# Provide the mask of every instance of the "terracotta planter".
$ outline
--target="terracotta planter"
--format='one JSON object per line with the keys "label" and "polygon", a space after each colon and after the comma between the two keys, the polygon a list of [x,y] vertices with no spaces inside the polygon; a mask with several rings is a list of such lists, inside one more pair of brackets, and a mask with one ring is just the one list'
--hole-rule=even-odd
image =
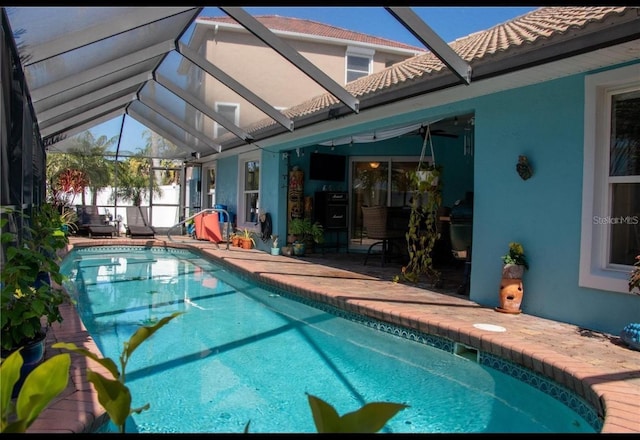
{"label": "terracotta planter", "polygon": [[520,308],[523,296],[523,287],[521,279],[507,278],[502,278],[500,286],[500,306],[495,309],[498,311],[504,313],[518,314],[522,312]]}
{"label": "terracotta planter", "polygon": [[234,236],[231,241],[232,245],[232,246],[239,247],[240,245],[240,237],[236,236]]}
{"label": "terracotta planter", "polygon": [[249,239],[245,239],[241,238],[240,242],[240,246],[244,249],[252,249],[253,245],[253,242]]}

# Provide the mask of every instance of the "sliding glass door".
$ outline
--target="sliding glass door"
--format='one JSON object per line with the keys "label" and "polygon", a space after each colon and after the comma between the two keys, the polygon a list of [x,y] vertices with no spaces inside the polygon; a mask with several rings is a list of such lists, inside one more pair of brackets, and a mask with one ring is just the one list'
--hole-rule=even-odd
{"label": "sliding glass door", "polygon": [[366,233],[362,227],[362,206],[369,206],[410,207],[411,195],[408,173],[416,170],[420,157],[393,157],[387,156],[379,157],[352,157],[350,163],[350,193],[349,197],[350,203],[350,249],[368,248]]}

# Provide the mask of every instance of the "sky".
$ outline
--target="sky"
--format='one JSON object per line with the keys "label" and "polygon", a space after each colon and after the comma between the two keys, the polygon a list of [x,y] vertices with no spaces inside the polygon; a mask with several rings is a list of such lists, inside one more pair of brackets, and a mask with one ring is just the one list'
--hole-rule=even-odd
{"label": "sky", "polygon": [[[253,15],[265,15],[274,14],[283,16],[308,19],[343,28],[414,45],[422,46],[387,10],[382,7],[246,7],[246,11]],[[536,9],[538,7],[413,7],[412,9],[446,42],[451,42],[458,38],[486,29]],[[202,14],[216,16],[223,15],[219,8],[205,8]]]}
{"label": "sky", "polygon": [[[350,30],[405,43],[413,46],[424,47],[424,45],[419,41],[382,6],[376,7],[245,7],[245,11],[253,15],[278,15],[312,20]],[[446,43],[476,32],[484,30],[536,9],[538,7],[483,7],[411,7]],[[130,117],[126,117],[122,145],[144,145],[142,131],[146,128]],[[116,118],[90,130],[97,136],[105,134],[109,137],[116,135],[120,131],[121,118]],[[200,16],[225,16],[222,10],[216,7],[205,7]]]}

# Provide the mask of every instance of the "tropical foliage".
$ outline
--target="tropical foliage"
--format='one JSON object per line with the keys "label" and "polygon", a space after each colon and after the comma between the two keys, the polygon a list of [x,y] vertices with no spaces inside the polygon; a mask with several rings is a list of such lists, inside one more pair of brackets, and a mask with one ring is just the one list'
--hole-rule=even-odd
{"label": "tropical foliage", "polygon": [[[402,267],[402,275],[405,280],[412,282],[418,282],[421,276],[425,276],[434,284],[440,283],[441,273],[434,267],[433,250],[440,235],[437,229],[438,211],[442,203],[441,178],[441,166],[432,166],[420,171],[428,171],[424,180],[417,171],[408,173],[412,190],[411,211],[407,233],[405,234],[407,242],[409,257],[409,261],[406,266]],[[395,277],[394,281],[399,281],[399,277]],[[427,195],[426,199],[422,196]]]}
{"label": "tropical foliage", "polygon": [[523,246],[519,243],[515,242],[511,242],[509,245],[509,252],[501,257],[504,264],[511,264],[523,266],[527,269],[529,268],[527,260],[524,254]]}
{"label": "tropical foliage", "polygon": [[[31,218],[18,211],[5,210],[7,217],[0,219],[0,226],[4,232],[0,236],[3,246],[7,249],[0,274],[1,290],[0,315],[1,329],[1,344],[3,349],[12,351],[29,342],[43,336],[42,327],[42,319],[47,325],[63,320],[58,307],[63,303],[65,296],[60,290],[54,288],[45,278],[49,278],[59,284],[63,281],[58,262],[57,251],[65,246],[68,240],[60,229],[61,222],[60,215],[55,208],[46,203],[40,209],[33,211]],[[15,221],[23,220],[22,235],[11,231],[8,224],[11,217]]]}

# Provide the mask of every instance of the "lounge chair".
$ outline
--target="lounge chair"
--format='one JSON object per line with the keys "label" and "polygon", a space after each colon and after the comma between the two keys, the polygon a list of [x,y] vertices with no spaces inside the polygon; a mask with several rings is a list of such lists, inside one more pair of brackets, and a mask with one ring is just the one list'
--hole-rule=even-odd
{"label": "lounge chair", "polygon": [[155,238],[155,230],[149,223],[146,211],[146,209],[139,206],[128,206],[126,209],[127,220],[126,231],[127,236],[134,238]]}
{"label": "lounge chair", "polygon": [[78,222],[78,233],[85,233],[90,237],[100,236],[103,237],[114,237],[116,234],[116,230],[114,226],[107,223],[105,215],[99,214],[96,206],[77,206]]}

